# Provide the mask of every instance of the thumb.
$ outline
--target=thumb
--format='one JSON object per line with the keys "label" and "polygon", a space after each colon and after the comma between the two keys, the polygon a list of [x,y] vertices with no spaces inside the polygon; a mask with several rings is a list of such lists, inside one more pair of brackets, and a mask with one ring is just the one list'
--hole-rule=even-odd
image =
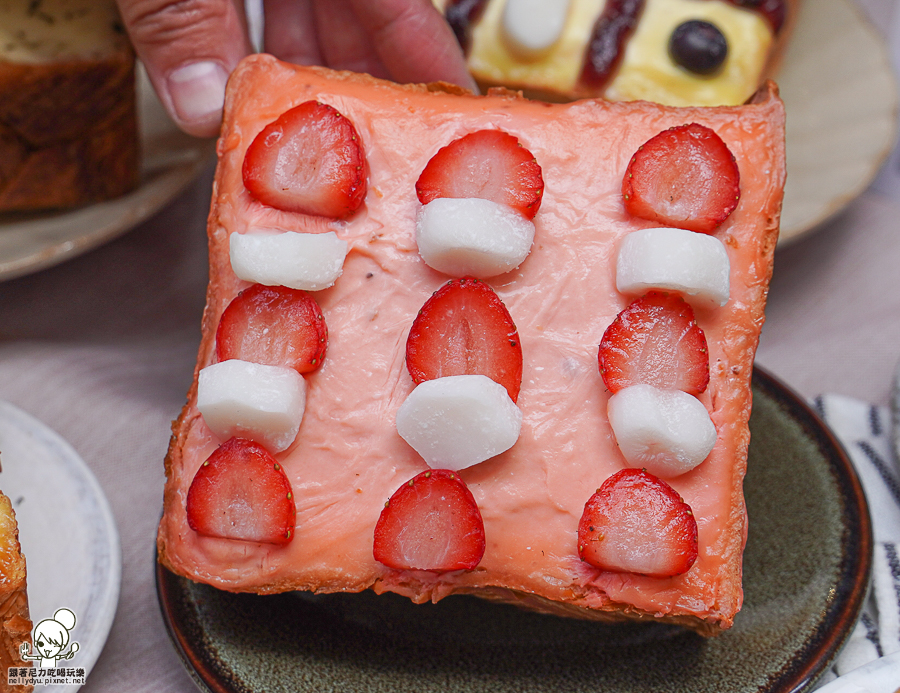
{"label": "thumb", "polygon": [[251,52],[243,10],[232,0],[118,0],[122,18],[134,46],[163,105],[180,128],[194,136],[211,137],[217,134],[220,126],[227,78],[240,59]]}

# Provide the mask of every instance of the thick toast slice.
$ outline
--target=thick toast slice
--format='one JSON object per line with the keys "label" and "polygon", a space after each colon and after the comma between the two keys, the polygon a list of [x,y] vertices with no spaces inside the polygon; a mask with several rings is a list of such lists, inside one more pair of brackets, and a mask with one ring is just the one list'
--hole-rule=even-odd
{"label": "thick toast slice", "polygon": [[[771,83],[749,105],[708,109],[588,100],[563,105],[529,101],[509,92],[477,97],[439,86],[402,86],[354,74],[291,66],[259,54],[243,61],[230,81],[209,220],[210,280],[197,368],[186,404],[175,424],[166,464],[165,508],[158,535],[159,560],[175,573],[230,591],[394,591],[422,603],[460,591],[582,617],[663,619],[710,635],[730,626],[741,605],[741,559],[747,528],[743,492],[751,401],[750,380],[776,244],[784,178],[783,107]],[[622,179],[632,154],[648,139],[669,127],[698,122],[717,132],[735,156],[741,175],[741,202],[716,233],[730,260],[730,300],[722,307],[695,310],[709,345],[710,383],[700,397],[717,429],[715,447],[702,465],[668,481],[691,507],[698,526],[699,556],[686,574],[662,579],[598,569],[579,558],[576,533],[586,501],[602,482],[624,466],[607,417],[608,393],[597,367],[597,349],[605,330],[631,299],[616,290],[616,252],[627,233],[656,225],[630,216],[622,204]],[[421,261],[415,239],[417,178],[436,151],[459,136],[484,128],[500,128],[516,136],[541,165],[545,187],[531,252],[519,268],[488,280],[515,319],[523,354],[521,435],[510,450],[460,472],[483,516],[487,549],[476,569],[441,572],[390,569],[373,558],[373,531],[382,509],[395,490],[428,466],[396,432],[395,414],[414,387],[403,358],[407,332],[426,299],[449,279]],[[291,542],[276,545],[203,536],[189,526],[185,499],[196,472],[220,443],[196,407],[199,371],[215,362],[215,332],[226,305],[250,283],[236,277],[229,260],[229,236],[261,228],[309,232],[333,231],[350,245],[341,274],[332,287],[314,293],[328,327],[328,351],[320,369],[306,374],[306,409],[295,442],[275,456],[291,483],[297,518]],[[280,211],[254,200],[241,180],[244,153],[257,134],[286,110],[310,99],[331,105],[354,124],[366,156],[368,191],[360,209],[343,221]]]}

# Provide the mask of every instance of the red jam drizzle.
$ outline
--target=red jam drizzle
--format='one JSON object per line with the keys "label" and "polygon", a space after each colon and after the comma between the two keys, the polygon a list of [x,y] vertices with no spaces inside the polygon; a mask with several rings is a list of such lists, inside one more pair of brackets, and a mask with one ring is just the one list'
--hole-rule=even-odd
{"label": "red jam drizzle", "polygon": [[580,82],[592,88],[600,88],[610,79],[621,60],[625,43],[634,31],[645,3],[644,0],[607,0],[606,5],[594,25],[588,45]]}
{"label": "red jam drizzle", "polygon": [[487,4],[487,0],[451,0],[445,11],[445,19],[451,27],[461,47],[467,52],[470,46],[472,25],[479,20]]}

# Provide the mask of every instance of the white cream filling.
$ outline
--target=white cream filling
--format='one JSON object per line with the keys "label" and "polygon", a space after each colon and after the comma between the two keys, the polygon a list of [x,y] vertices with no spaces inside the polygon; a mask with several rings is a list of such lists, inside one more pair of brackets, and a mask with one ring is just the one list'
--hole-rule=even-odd
{"label": "white cream filling", "polygon": [[525,58],[538,57],[551,48],[561,37],[567,21],[571,0],[506,0],[502,16],[503,35],[511,51]]}

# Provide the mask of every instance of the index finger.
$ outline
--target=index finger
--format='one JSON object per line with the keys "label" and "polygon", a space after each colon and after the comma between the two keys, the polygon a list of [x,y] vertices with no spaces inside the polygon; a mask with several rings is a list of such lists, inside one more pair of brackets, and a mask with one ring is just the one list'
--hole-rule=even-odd
{"label": "index finger", "polygon": [[381,61],[397,82],[424,82],[447,81],[477,92],[477,88],[467,69],[463,53],[450,27],[430,0],[351,0],[360,22],[368,31],[375,49]]}

